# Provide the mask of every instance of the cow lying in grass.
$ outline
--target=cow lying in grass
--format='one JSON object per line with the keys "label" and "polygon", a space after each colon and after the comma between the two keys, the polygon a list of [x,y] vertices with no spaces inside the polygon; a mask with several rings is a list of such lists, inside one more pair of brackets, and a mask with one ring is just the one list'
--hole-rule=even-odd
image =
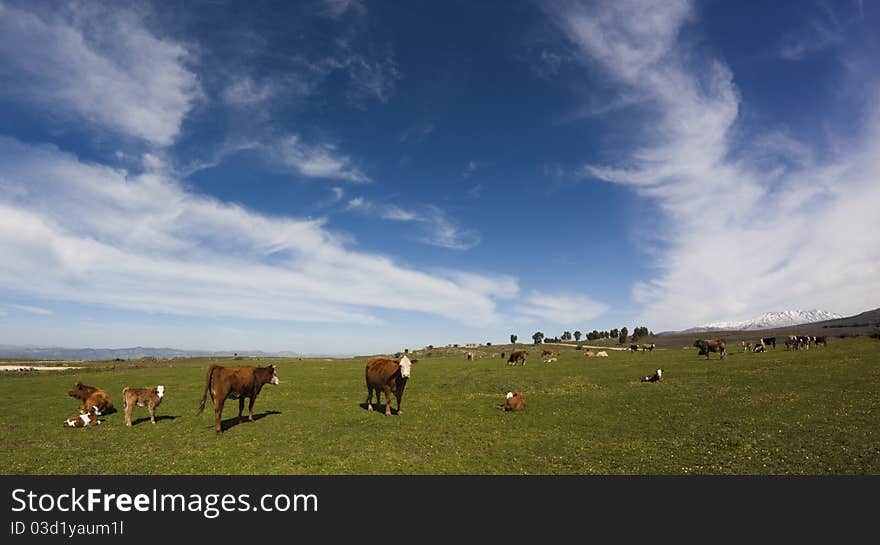
{"label": "cow lying in grass", "polygon": [[506,412],[516,412],[524,410],[525,405],[524,398],[519,392],[507,392],[505,403],[496,407],[499,409]]}
{"label": "cow lying in grass", "polygon": [[608,357],[608,353],[605,351],[600,351],[596,353],[596,357]]}
{"label": "cow lying in grass", "polygon": [[79,381],[77,381],[67,395],[83,401],[80,410],[80,414],[94,414],[98,416],[109,414],[116,412],[111,399],[104,390],[96,387],[86,385]]}
{"label": "cow lying in grass", "polygon": [[93,426],[102,424],[102,421],[98,420],[96,412],[97,408],[94,406],[90,412],[83,412],[71,416],[63,422],[64,427],[76,428],[81,427]]}
{"label": "cow lying in grass", "polygon": [[658,368],[653,375],[648,375],[644,376],[641,380],[643,382],[657,382],[662,381],[663,370]]}
{"label": "cow lying in grass", "polygon": [[132,427],[131,415],[134,406],[147,407],[150,415],[150,420],[152,424],[156,424],[155,414],[155,410],[161,402],[165,393],[165,386],[159,385],[154,388],[133,388],[127,387],[123,389],[125,423],[127,427]]}

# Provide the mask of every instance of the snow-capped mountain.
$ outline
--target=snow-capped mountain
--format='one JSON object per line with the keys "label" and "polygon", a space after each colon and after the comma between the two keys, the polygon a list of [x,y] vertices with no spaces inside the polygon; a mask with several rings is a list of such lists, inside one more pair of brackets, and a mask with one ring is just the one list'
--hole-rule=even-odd
{"label": "snow-capped mountain", "polygon": [[778,328],[842,318],[842,315],[822,310],[790,310],[777,312],[769,312],[748,320],[711,323],[688,329],[688,332],[733,330],[742,331]]}

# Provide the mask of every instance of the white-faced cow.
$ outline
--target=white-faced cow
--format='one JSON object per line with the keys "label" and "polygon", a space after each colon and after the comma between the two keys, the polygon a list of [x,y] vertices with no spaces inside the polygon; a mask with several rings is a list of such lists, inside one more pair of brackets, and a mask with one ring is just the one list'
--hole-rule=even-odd
{"label": "white-faced cow", "polygon": [[411,365],[419,360],[410,360],[405,354],[400,360],[381,357],[375,357],[368,360],[365,370],[366,386],[368,391],[367,404],[367,410],[372,412],[372,397],[374,389],[376,393],[376,403],[380,403],[382,391],[385,395],[385,416],[391,416],[391,395],[393,391],[397,401],[397,415],[402,414],[401,403],[406,384],[411,375]]}
{"label": "white-faced cow", "polygon": [[253,409],[256,398],[265,384],[271,384],[276,385],[280,383],[274,365],[263,367],[246,366],[228,367],[214,365],[209,368],[207,373],[205,390],[197,414],[201,414],[204,409],[209,391],[214,407],[216,433],[222,433],[221,418],[224,403],[227,398],[239,400],[239,419],[242,419],[244,401],[246,397],[250,399],[248,407],[249,413],[249,421],[254,422]]}

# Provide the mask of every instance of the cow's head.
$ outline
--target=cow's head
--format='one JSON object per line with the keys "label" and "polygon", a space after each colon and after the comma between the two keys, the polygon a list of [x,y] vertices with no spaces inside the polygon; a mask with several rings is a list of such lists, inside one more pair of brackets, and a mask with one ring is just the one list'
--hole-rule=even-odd
{"label": "cow's head", "polygon": [[271,377],[269,382],[274,385],[276,385],[280,383],[280,381],[277,375],[276,369],[274,365],[269,365],[268,367],[271,373]]}
{"label": "cow's head", "polygon": [[85,400],[90,393],[90,388],[79,381],[78,380],[70,390],[69,389],[68,395],[75,398]]}
{"label": "cow's head", "polygon": [[156,388],[158,397],[161,398],[164,396],[165,388],[163,385],[158,385]]}
{"label": "cow's head", "polygon": [[412,361],[408,357],[404,355],[399,362],[401,374],[402,378],[408,378],[410,377]]}

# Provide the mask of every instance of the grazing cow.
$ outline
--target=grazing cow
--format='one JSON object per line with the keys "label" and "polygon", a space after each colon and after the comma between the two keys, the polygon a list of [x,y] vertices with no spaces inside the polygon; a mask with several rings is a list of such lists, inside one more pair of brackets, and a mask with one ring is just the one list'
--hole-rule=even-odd
{"label": "grazing cow", "polygon": [[794,350],[798,349],[798,345],[797,342],[796,337],[790,337],[785,341],[784,345],[785,343],[786,350]]}
{"label": "grazing cow", "polygon": [[706,355],[708,361],[711,352],[716,352],[720,353],[721,359],[724,359],[726,355],[726,343],[722,340],[712,340],[703,339],[694,341],[693,346],[700,348],[698,355]]}
{"label": "grazing cow", "polygon": [[80,409],[80,414],[87,414],[93,412],[98,416],[105,414],[110,414],[116,412],[111,399],[104,390],[96,387],[86,385],[77,380],[71,390],[69,390],[68,395],[82,401],[82,405]]}
{"label": "grazing cow", "polygon": [[466,353],[467,361],[474,361],[475,356],[473,352],[468,352]]}
{"label": "grazing cow", "polygon": [[816,336],[814,337],[813,337],[815,346],[819,346],[817,345],[827,346],[827,336]]}
{"label": "grazing cow", "polygon": [[754,348],[754,352],[758,353],[762,353],[766,352],[766,345],[763,343],[757,343]]}
{"label": "grazing cow", "polygon": [[640,348],[643,352],[644,351],[652,352],[655,347],[655,343],[650,343],[652,344],[645,344],[639,345],[639,350]]}
{"label": "grazing cow", "polygon": [[591,358],[596,356],[596,354],[591,350],[589,350],[584,353],[585,357],[587,357]]}
{"label": "grazing cow", "polygon": [[517,362],[520,362],[523,367],[526,363],[527,351],[523,350],[519,350],[511,353],[508,359],[507,364],[508,366],[512,365],[516,365]]}
{"label": "grazing cow", "polygon": [[752,342],[748,341],[742,341],[743,352],[747,352],[752,350],[753,344]]}
{"label": "grazing cow", "polygon": [[605,351],[600,351],[596,353],[596,357],[608,357],[608,353]]}
{"label": "grazing cow", "polygon": [[544,349],[542,353],[542,357],[547,356],[552,356],[554,353],[555,352],[551,349]]}
{"label": "grazing cow", "polygon": [[762,344],[772,346],[775,350],[776,346],[776,337],[772,337],[768,338],[762,338],[761,341]]}
{"label": "grazing cow", "polygon": [[634,352],[639,350],[639,346],[637,344],[633,344],[631,345],[630,346],[630,350]]}
{"label": "grazing cow", "polygon": [[214,407],[216,433],[222,433],[221,416],[226,398],[239,399],[239,420],[242,416],[245,397],[250,398],[248,407],[249,413],[249,421],[254,422],[253,409],[255,401],[263,386],[268,383],[275,385],[280,384],[274,364],[264,367],[247,366],[227,367],[212,365],[208,370],[206,378],[206,387],[197,414],[201,414],[204,409],[209,391]]}
{"label": "grazing cow", "polygon": [[524,398],[519,392],[508,392],[506,395],[506,399],[505,403],[496,407],[499,409],[506,412],[515,412],[524,410],[525,405]]}
{"label": "grazing cow", "polygon": [[375,357],[368,360],[365,370],[366,384],[368,391],[367,410],[372,411],[372,397],[374,389],[376,393],[376,403],[380,403],[382,391],[385,393],[385,416],[391,416],[391,395],[393,391],[397,401],[397,411],[398,415],[402,414],[401,403],[406,384],[411,374],[411,365],[419,360],[410,360],[407,356],[403,356],[400,360],[381,357]]}
{"label": "grazing cow", "polygon": [[663,371],[662,369],[657,369],[653,375],[648,375],[644,376],[641,380],[643,382],[657,382],[662,381],[662,377]]}
{"label": "grazing cow", "polygon": [[93,406],[91,412],[82,412],[72,416],[65,420],[63,426],[72,428],[92,426],[103,424],[98,418],[98,410],[96,406]]}
{"label": "grazing cow", "polygon": [[127,427],[132,427],[131,414],[135,405],[142,407],[147,407],[150,415],[150,420],[152,424],[156,424],[155,411],[163,399],[165,392],[165,386],[159,385],[153,388],[133,388],[127,387],[123,389],[125,423]]}
{"label": "grazing cow", "polygon": [[803,348],[808,350],[810,346],[811,337],[807,336],[796,336],[798,348]]}

